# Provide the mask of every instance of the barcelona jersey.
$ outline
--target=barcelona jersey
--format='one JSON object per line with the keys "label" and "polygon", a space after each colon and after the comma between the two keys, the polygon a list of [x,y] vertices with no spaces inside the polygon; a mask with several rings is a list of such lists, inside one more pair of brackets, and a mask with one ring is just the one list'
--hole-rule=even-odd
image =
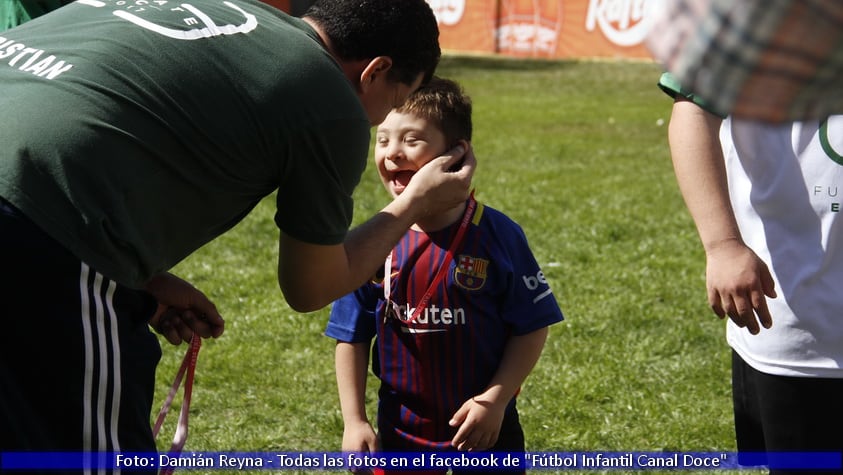
{"label": "barcelona jersey", "polygon": [[[448,449],[457,429],[448,425],[449,419],[465,401],[485,390],[498,368],[508,340],[511,336],[527,334],[562,320],[563,315],[529,247],[522,229],[502,213],[478,203],[463,238],[446,263],[446,256],[460,226],[460,222],[433,233],[409,230],[394,249],[388,271],[390,302],[385,301],[384,280],[380,277],[334,302],[325,334],[340,341],[355,343],[377,340],[372,358],[373,370],[380,380],[378,427],[383,438],[407,443],[385,449]],[[447,266],[443,279],[431,289],[431,284],[442,266]],[[431,298],[423,310],[414,311],[428,291]],[[514,399],[507,410],[515,411]]]}

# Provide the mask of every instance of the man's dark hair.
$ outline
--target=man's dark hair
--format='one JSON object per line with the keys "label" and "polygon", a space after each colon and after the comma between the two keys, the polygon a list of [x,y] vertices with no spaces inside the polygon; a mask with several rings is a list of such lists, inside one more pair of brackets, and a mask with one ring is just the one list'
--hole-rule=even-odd
{"label": "man's dark hair", "polygon": [[425,83],[432,77],[441,55],[438,39],[439,31],[435,17],[429,5],[423,0],[317,0],[307,11],[304,16],[314,20],[331,40],[335,54],[342,60],[355,60],[370,59],[380,56],[388,56],[394,61],[389,73],[390,78],[409,85],[423,72]]}

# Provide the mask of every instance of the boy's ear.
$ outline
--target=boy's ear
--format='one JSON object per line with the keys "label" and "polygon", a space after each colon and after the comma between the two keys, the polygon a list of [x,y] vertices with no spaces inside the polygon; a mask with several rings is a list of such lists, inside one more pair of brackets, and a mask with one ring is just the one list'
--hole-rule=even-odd
{"label": "boy's ear", "polygon": [[378,56],[371,60],[364,68],[360,75],[360,87],[363,92],[365,92],[375,83],[386,80],[386,74],[392,66],[393,62],[391,58],[387,56]]}

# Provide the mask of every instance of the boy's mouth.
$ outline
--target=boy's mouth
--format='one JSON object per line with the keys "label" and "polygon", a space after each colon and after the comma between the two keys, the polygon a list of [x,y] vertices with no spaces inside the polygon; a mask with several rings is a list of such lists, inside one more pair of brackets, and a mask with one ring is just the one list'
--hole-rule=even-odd
{"label": "boy's mouth", "polygon": [[392,179],[393,184],[398,188],[402,189],[406,187],[409,183],[412,177],[415,173],[415,171],[404,170],[394,173]]}

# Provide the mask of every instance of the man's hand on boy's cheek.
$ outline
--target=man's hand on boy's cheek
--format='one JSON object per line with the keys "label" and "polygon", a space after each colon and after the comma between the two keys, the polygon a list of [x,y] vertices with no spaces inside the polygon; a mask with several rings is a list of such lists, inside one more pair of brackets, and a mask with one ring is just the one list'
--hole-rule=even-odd
{"label": "man's hand on boy's cheek", "polygon": [[476,159],[473,154],[473,151],[469,142],[465,140],[459,140],[451,150],[445,153],[450,155],[454,148],[458,147],[462,147],[465,152],[452,164],[448,167],[447,171],[454,173],[459,172],[466,163],[466,161],[470,162],[470,166],[473,167],[476,165]]}
{"label": "man's hand on boy's cheek", "polygon": [[[422,167],[416,172],[405,190],[397,199],[404,200],[416,209],[416,220],[424,217],[441,213],[457,206],[468,198],[471,185],[471,181],[476,165],[476,160],[467,142],[462,143],[448,151],[443,155],[433,159]],[[450,170],[456,168],[454,172]]]}

